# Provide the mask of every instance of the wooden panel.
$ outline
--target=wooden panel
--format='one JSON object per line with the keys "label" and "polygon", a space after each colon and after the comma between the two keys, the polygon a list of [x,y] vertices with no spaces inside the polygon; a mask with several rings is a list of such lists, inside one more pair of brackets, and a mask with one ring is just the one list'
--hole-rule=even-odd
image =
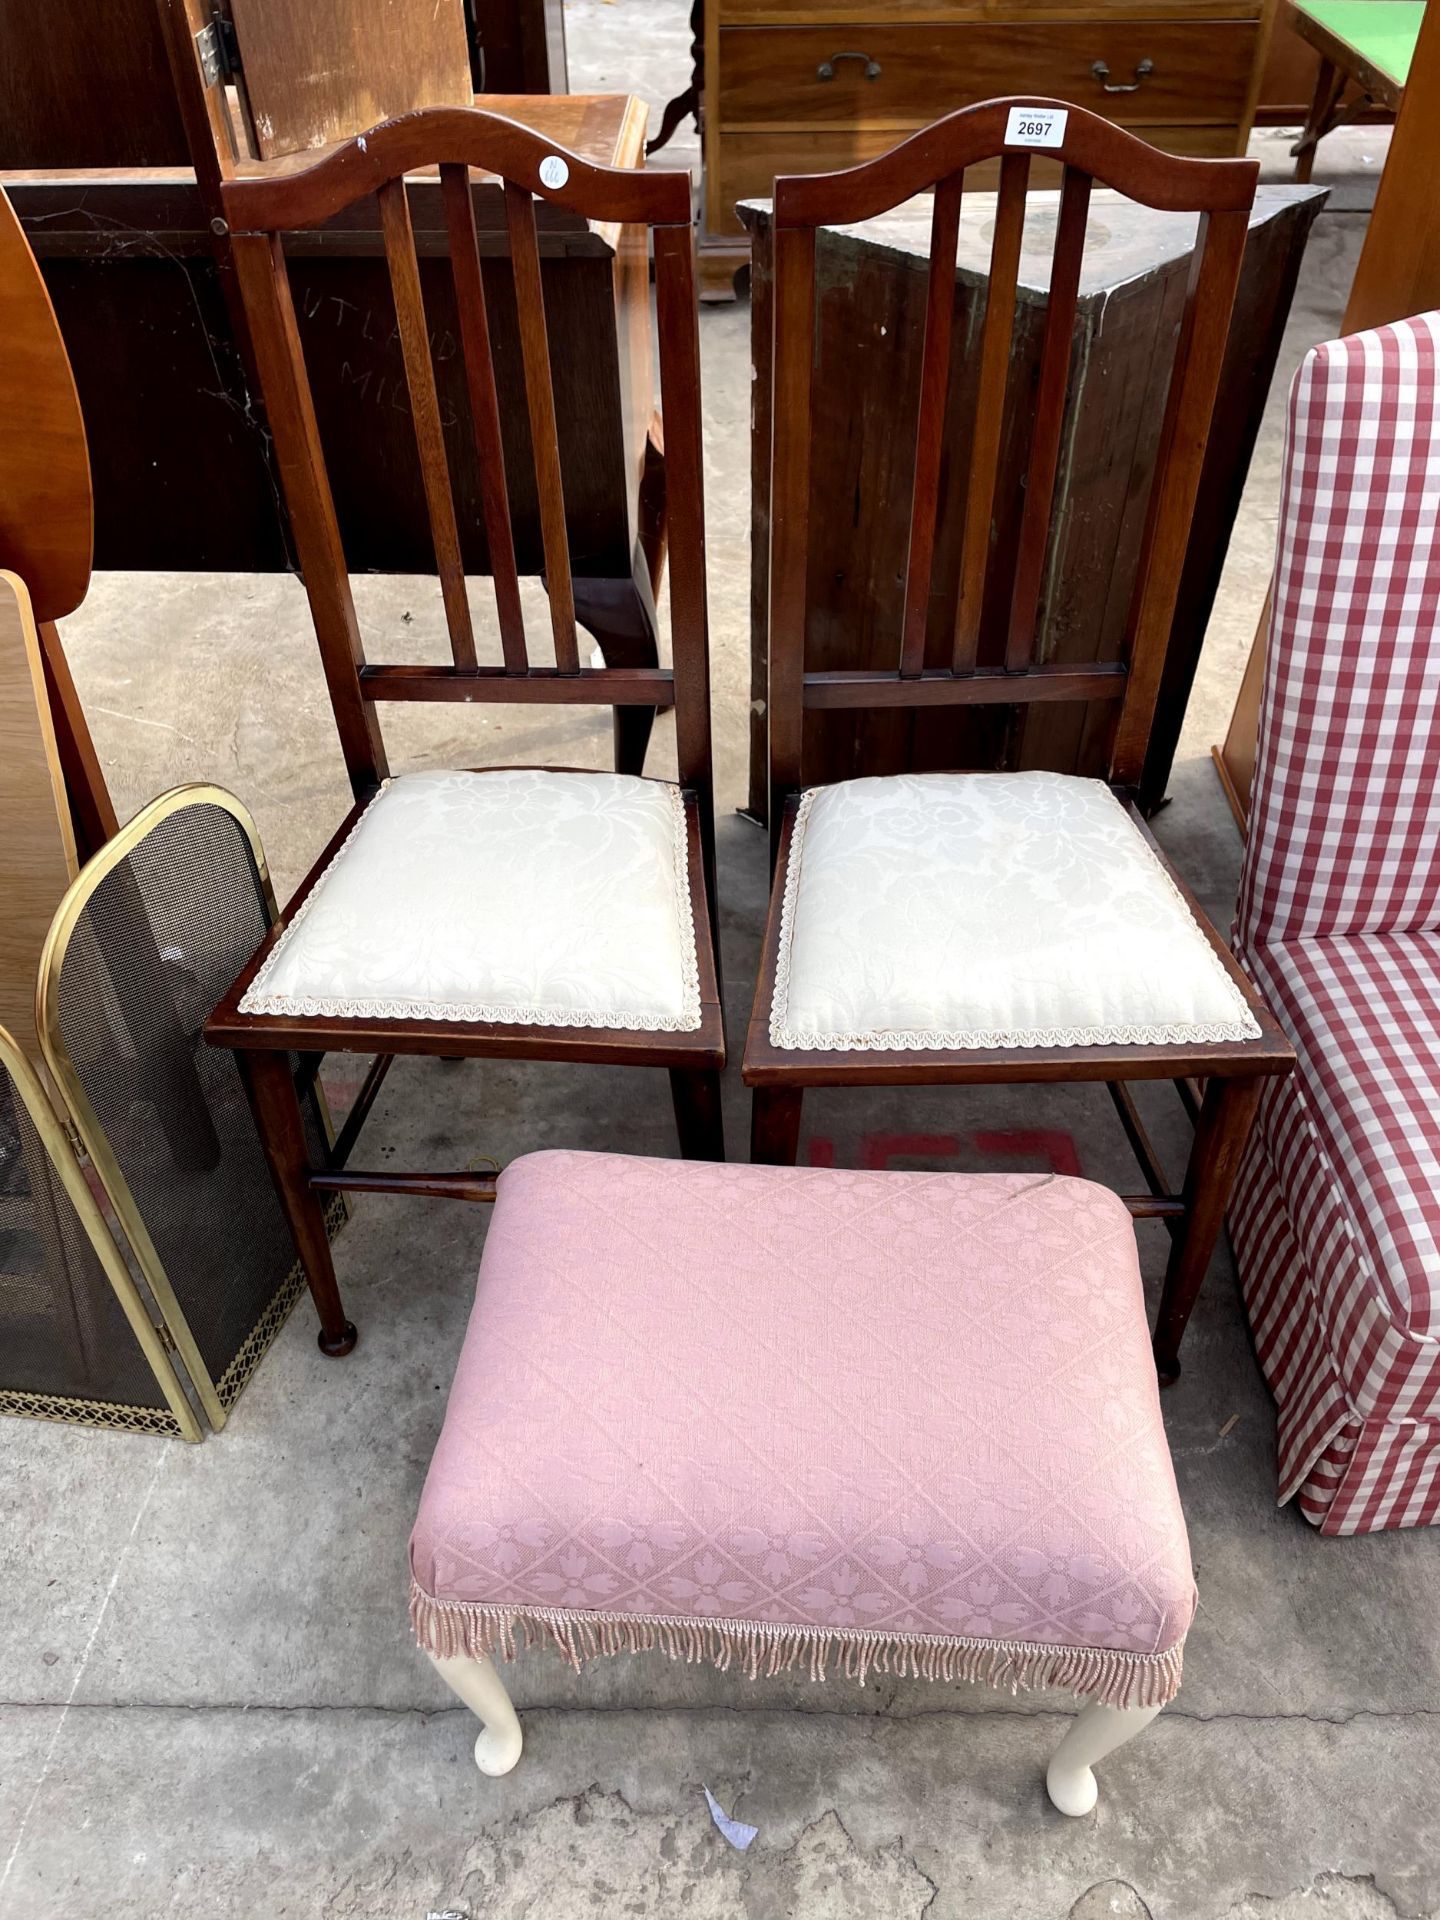
{"label": "wooden panel", "polygon": [[1260,17],[1264,0],[950,0],[949,5],[942,0],[718,0],[719,21],[724,26],[870,25],[878,21],[933,24],[973,18],[1004,21],[1013,26],[1068,19],[1092,19],[1098,14],[1146,19],[1222,20]]}
{"label": "wooden panel", "polygon": [[[955,4],[936,4],[936,0],[829,0],[755,0],[718,0],[718,15],[721,28],[736,26],[789,26],[812,25],[828,28],[834,25],[873,27],[881,18],[888,23],[922,24],[951,22],[957,19],[983,19],[987,12],[987,0],[956,0]],[[836,40],[837,49],[853,42]]]}
{"label": "wooden panel", "polygon": [[1313,98],[1319,71],[1319,53],[1295,33],[1288,23],[1288,9],[1282,9],[1275,22],[1262,65],[1256,118],[1262,124],[1299,126],[1303,124]]}
{"label": "wooden panel", "polygon": [[228,0],[242,55],[246,95],[258,154],[262,159],[304,150],[354,135],[389,117],[421,106],[469,105],[473,93],[462,0],[442,0],[417,5],[415,0],[260,0]]}
{"label": "wooden panel", "polygon": [[[191,174],[175,171],[141,179],[97,177],[81,194],[66,180],[12,179],[12,189],[58,314],[92,436],[98,565],[111,569],[268,571],[292,565],[275,484],[272,448],[251,409],[220,292],[205,212]],[[555,375],[561,459],[576,577],[630,580],[644,430],[650,418],[650,317],[645,236],[598,229],[548,201],[536,203]],[[300,236],[291,250],[298,311],[348,555],[354,569],[426,573],[434,563],[374,200],[332,224],[322,241]],[[409,193],[467,572],[486,573],[489,562],[439,178],[412,181]],[[474,192],[521,572],[540,571],[540,533],[502,196],[496,182],[476,174]],[[481,99],[479,105],[523,122],[598,165],[636,166],[644,144],[644,105],[625,95]],[[115,231],[155,234],[157,245],[117,247]],[[617,300],[617,246],[624,261],[624,298]]]}
{"label": "wooden panel", "polygon": [[0,896],[6,904],[0,918],[0,1019],[32,1059],[39,1060],[34,1023],[34,999],[40,953],[54,910],[77,871],[76,851],[44,681],[38,636],[23,587],[13,574],[0,572]]}
{"label": "wooden panel", "polygon": [[[873,127],[730,133],[717,137],[718,163],[707,171],[707,229],[711,234],[745,236],[745,227],[734,210],[738,201],[770,198],[777,174],[834,171],[878,156],[905,136],[900,130]],[[1228,157],[1241,150],[1238,125],[1184,126],[1164,125],[1139,127],[1144,138],[1164,151],[1195,157]],[[1059,187],[1061,169],[1038,152],[1032,166],[1032,186],[1040,188]],[[999,162],[969,169],[967,191],[990,191],[998,186]]]}
{"label": "wooden panel", "polygon": [[567,86],[567,69],[562,0],[465,0],[465,12],[472,49],[472,78],[475,90],[521,94],[565,93]]}
{"label": "wooden panel", "polygon": [[[1259,74],[1256,122],[1262,125],[1301,127],[1306,120],[1316,89],[1320,63],[1319,50],[1293,29],[1293,12],[1287,4],[1279,6]],[[1386,108],[1378,107],[1347,116],[1347,124],[1376,125],[1390,123],[1394,114]]]}
{"label": "wooden panel", "polygon": [[[728,29],[721,33],[717,109],[722,126],[922,125],[952,109],[1008,94],[1044,91],[1125,123],[1238,121],[1243,114],[1257,45],[1258,27],[1246,21],[1214,23],[1198,34],[1188,22],[1099,19],[1081,24],[912,26],[866,27],[855,44],[880,71],[869,79],[864,59],[830,60],[837,49],[834,28]],[[1148,59],[1154,67],[1131,92],[1107,92],[1091,70],[1098,61],[1108,66],[1111,85],[1131,84],[1137,67]]]}
{"label": "wooden panel", "polygon": [[1426,11],[1343,321],[1344,333],[1370,328],[1440,306],[1440,198],[1434,188],[1440,169],[1440,6]]}
{"label": "wooden panel", "polygon": [[0,168],[187,164],[189,157],[154,0],[0,0]]}
{"label": "wooden panel", "polygon": [[[1440,204],[1433,187],[1440,166],[1440,7],[1427,9],[1341,328],[1342,334],[1369,329],[1440,305]],[[1262,687],[1269,607],[1259,624],[1223,749],[1216,751],[1224,786],[1238,820],[1248,813],[1254,764],[1254,738]]]}
{"label": "wooden panel", "polygon": [[0,191],[0,420],[0,564],[24,578],[39,619],[50,620],[72,611],[84,597],[89,581],[92,544],[91,482],[84,426],[65,346],[41,274],[7,197]]}

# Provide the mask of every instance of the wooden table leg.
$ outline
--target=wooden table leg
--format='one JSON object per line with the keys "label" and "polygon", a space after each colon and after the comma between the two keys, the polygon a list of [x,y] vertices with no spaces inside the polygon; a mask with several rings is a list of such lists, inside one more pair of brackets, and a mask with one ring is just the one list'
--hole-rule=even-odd
{"label": "wooden table leg", "polygon": [[1318,142],[1329,129],[1347,77],[1330,61],[1322,57],[1318,71],[1315,91],[1306,124],[1292,154],[1296,161],[1294,181],[1302,185],[1310,182]]}
{"label": "wooden table leg", "polygon": [[1212,1257],[1253,1120],[1262,1084],[1260,1078],[1224,1079],[1212,1075],[1206,1086],[1183,1190],[1186,1214],[1183,1232],[1173,1243],[1154,1338],[1156,1364],[1162,1385],[1171,1385],[1180,1376],[1179,1346]]}
{"label": "wooden table leg", "polygon": [[291,1074],[289,1056],[281,1050],[237,1050],[236,1057],[247,1091],[264,1153],[322,1324],[318,1340],[321,1351],[334,1358],[348,1354],[356,1345],[356,1327],[345,1317],[334,1269],[323,1204],[308,1182],[312,1170],[300,1104]]}

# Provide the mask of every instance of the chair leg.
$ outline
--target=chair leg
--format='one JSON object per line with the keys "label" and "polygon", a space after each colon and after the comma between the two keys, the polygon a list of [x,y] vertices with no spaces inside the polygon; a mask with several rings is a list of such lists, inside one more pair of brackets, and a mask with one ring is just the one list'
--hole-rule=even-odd
{"label": "chair leg", "polygon": [[1159,1705],[1134,1708],[1116,1708],[1091,1700],[1071,1724],[1051,1760],[1045,1777],[1048,1796],[1059,1812],[1075,1818],[1090,1813],[1098,1801],[1098,1788],[1092,1766],[1138,1734],[1161,1710]]}
{"label": "chair leg", "polygon": [[507,1690],[491,1660],[484,1656],[477,1658],[466,1655],[444,1657],[428,1654],[437,1672],[455,1694],[484,1723],[473,1748],[476,1767],[487,1776],[501,1776],[512,1770],[521,1756],[523,1744],[522,1729]]}
{"label": "chair leg", "polygon": [[682,1159],[724,1162],[725,1152],[719,1071],[713,1070],[684,1070],[671,1068],[670,1077],[677,1131]]}
{"label": "chair leg", "polygon": [[301,1111],[286,1052],[256,1049],[237,1051],[236,1058],[244,1079],[265,1157],[292,1234],[321,1323],[318,1343],[322,1352],[334,1358],[348,1354],[356,1345],[356,1328],[345,1316],[334,1269],[323,1204],[309,1185],[311,1167]]}
{"label": "chair leg", "polygon": [[1205,1087],[1183,1190],[1186,1211],[1182,1231],[1172,1244],[1154,1338],[1156,1364],[1162,1385],[1171,1385],[1180,1377],[1179,1346],[1212,1257],[1253,1120],[1261,1088],[1260,1078],[1228,1079],[1212,1076]]}
{"label": "chair leg", "polygon": [[786,1166],[795,1166],[798,1153],[803,1101],[803,1088],[762,1087],[753,1090],[750,1163]]}

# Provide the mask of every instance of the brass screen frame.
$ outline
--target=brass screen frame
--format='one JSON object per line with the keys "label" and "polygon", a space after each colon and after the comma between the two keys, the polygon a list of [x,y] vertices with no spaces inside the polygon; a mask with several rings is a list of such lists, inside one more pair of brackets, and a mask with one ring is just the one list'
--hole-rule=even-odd
{"label": "brass screen frame", "polygon": [[153,1322],[133,1278],[81,1168],[65,1126],[32,1063],[9,1031],[0,1025],[0,1062],[21,1102],[171,1411],[173,1427],[153,1408],[18,1390],[0,1390],[0,1412],[47,1420],[169,1435],[197,1444],[205,1435],[172,1363],[162,1335]]}
{"label": "brass screen frame", "polygon": [[[198,1397],[209,1424],[218,1433],[224,1426],[232,1405],[305,1283],[298,1257],[293,1270],[217,1384],[212,1377],[114,1153],[70,1059],[59,1026],[59,978],[77,923],[101,883],[165,820],[196,805],[217,808],[235,819],[249,843],[270,927],[280,918],[271,876],[254,818],[234,795],[211,783],[197,782],[170,789],[143,806],[87,863],[64,895],[52,921],[42,951],[36,993],[36,1024],[44,1059],[69,1108],[72,1120]],[[317,1077],[316,1086],[327,1136],[332,1131]]]}

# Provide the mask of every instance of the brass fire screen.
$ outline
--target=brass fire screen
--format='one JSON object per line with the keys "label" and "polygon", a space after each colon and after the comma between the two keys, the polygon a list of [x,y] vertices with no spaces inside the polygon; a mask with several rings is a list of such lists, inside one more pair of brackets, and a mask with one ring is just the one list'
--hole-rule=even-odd
{"label": "brass fire screen", "polygon": [[[254,823],[236,800],[216,787],[187,787],[161,797],[140,812],[84,869],[57,911],[42,961],[37,1014],[44,1054],[182,1368],[211,1426],[218,1429],[305,1284],[267,1169],[233,1054],[205,1046],[201,1029],[210,1009],[260,942],[275,916],[274,900]],[[323,1160],[328,1131],[315,1065],[295,1060],[308,1083],[304,1104],[316,1160]]]}
{"label": "brass fire screen", "polygon": [[0,1412],[200,1439],[200,1427],[69,1141],[33,1068],[8,1033],[0,1028]]}

